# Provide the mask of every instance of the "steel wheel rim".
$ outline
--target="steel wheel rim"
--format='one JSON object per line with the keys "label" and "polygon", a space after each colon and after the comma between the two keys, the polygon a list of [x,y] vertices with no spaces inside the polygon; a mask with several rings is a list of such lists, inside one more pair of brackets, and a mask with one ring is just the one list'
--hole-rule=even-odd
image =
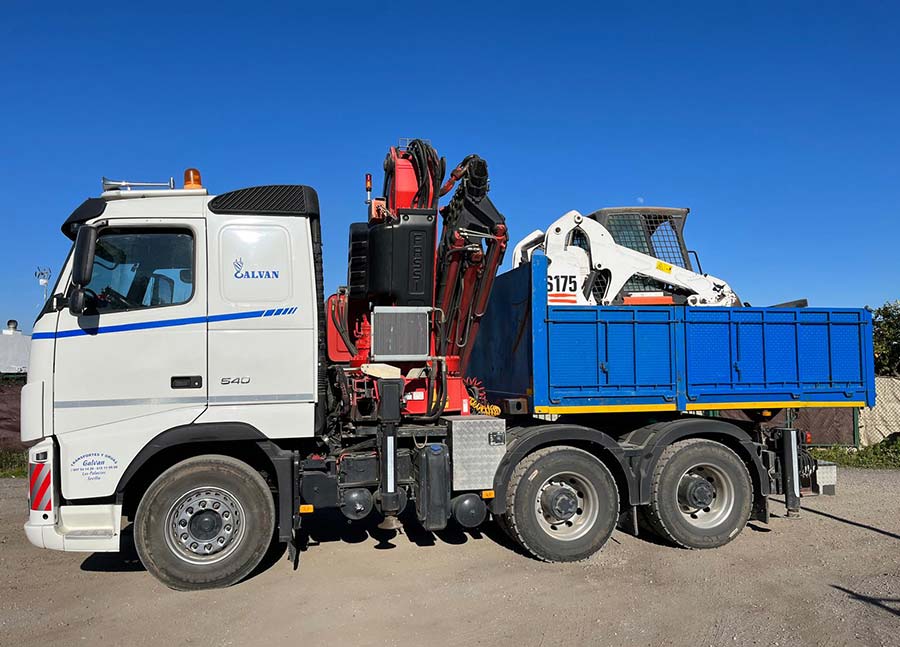
{"label": "steel wheel rim", "polygon": [[165,518],[165,536],[168,547],[181,560],[192,564],[207,565],[221,561],[233,553],[241,543],[245,534],[244,511],[238,499],[225,489],[212,486],[193,488],[176,500],[170,508]]}
{"label": "steel wheel rim", "polygon": [[[675,491],[676,504],[684,520],[693,527],[701,529],[712,529],[722,524],[730,515],[734,508],[736,496],[734,483],[729,475],[718,466],[707,463],[699,463],[686,470],[681,476]],[[694,479],[702,479],[711,485],[714,492],[712,500],[708,505],[698,505],[696,501],[686,501],[684,495]]]}
{"label": "steel wheel rim", "polygon": [[[548,535],[554,539],[562,541],[574,541],[584,536],[592,530],[599,516],[600,502],[599,495],[593,483],[582,474],[567,471],[556,474],[546,479],[538,490],[535,500],[535,512],[540,528]],[[562,493],[564,498],[571,496],[578,502],[575,512],[569,519],[563,519],[552,509],[546,505],[548,488],[562,488],[566,491]]]}

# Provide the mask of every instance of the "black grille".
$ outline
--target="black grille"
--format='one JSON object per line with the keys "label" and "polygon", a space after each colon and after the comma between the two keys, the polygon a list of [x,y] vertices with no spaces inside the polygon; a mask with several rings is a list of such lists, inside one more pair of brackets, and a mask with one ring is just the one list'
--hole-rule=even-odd
{"label": "black grille", "polygon": [[271,215],[280,216],[303,216],[317,218],[319,214],[318,198],[314,188],[302,185],[268,185],[237,190],[217,196],[209,204],[209,208],[213,213],[222,214]]}

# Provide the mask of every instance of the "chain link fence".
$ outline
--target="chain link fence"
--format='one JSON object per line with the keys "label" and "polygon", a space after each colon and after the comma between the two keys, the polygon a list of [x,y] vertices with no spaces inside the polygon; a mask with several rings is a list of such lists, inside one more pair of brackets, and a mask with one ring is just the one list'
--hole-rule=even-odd
{"label": "chain link fence", "polygon": [[900,379],[889,377],[876,377],[876,406],[871,409],[861,409],[859,415],[859,432],[860,442],[862,446],[874,445],[891,435],[900,432]]}

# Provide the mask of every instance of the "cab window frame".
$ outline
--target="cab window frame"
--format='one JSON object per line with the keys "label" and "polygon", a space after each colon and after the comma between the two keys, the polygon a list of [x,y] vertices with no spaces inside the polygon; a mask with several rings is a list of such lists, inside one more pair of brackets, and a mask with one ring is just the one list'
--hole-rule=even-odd
{"label": "cab window frame", "polygon": [[[190,305],[194,300],[197,293],[196,279],[197,275],[197,234],[193,229],[187,226],[168,223],[164,224],[148,224],[144,223],[132,225],[121,223],[101,227],[98,233],[98,244],[106,236],[112,234],[166,233],[188,235],[191,241],[191,259],[190,270],[192,274],[191,289],[189,296],[184,300],[177,303],[149,305],[139,305],[132,307],[106,310],[96,308],[91,298],[90,312],[86,311],[85,315],[98,317],[111,316],[116,314],[176,307]],[[71,273],[68,282],[71,290]]]}

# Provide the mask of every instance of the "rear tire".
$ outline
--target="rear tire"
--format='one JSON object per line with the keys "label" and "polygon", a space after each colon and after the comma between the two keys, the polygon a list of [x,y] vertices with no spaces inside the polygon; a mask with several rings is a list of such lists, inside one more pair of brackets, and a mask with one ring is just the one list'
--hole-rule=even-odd
{"label": "rear tire", "polygon": [[591,453],[572,447],[552,447],[539,450],[525,457],[513,471],[507,493],[507,511],[501,516],[500,524],[511,538],[530,554],[543,561],[558,562],[578,561],[588,558],[604,545],[612,534],[618,520],[619,498],[615,480],[607,467]]}
{"label": "rear tire", "polygon": [[751,510],[752,486],[747,467],[734,451],[718,442],[704,439],[687,439],[672,444],[665,449],[654,470],[650,504],[641,508],[643,519],[650,528],[662,538],[681,547],[693,549],[716,548],[733,540],[747,524]]}
{"label": "rear tire", "polygon": [[220,455],[205,455],[186,460],[168,469],[154,481],[144,495],[138,507],[134,525],[135,544],[140,560],[149,572],[169,587],[178,590],[194,590],[227,587],[238,582],[251,573],[264,556],[273,539],[275,512],[273,497],[266,483],[257,471],[237,459]]}

